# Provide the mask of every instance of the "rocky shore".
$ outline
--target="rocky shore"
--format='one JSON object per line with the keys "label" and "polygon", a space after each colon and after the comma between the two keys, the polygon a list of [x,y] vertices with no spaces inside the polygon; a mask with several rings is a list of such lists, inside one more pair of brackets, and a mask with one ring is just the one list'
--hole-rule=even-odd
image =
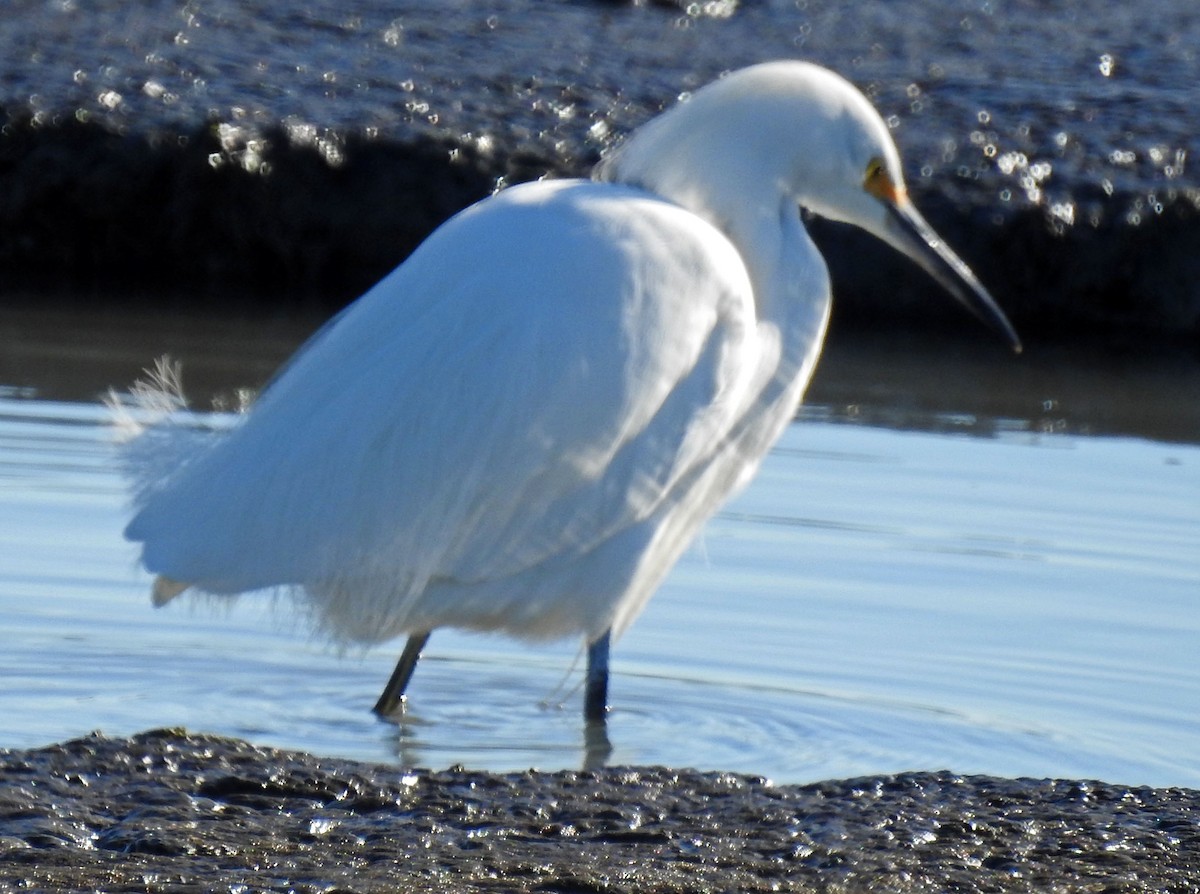
{"label": "rocky shore", "polygon": [[96,735],[46,748],[0,752],[0,890],[392,892],[396,891],[659,892],[707,891],[922,892],[1200,892],[1200,791],[1117,786],[1097,782],[1002,779],[931,772],[782,786],[760,778],[650,767],[630,767],[576,772],[491,774],[454,768],[436,772],[321,758],[176,730],[158,730],[119,740]]}

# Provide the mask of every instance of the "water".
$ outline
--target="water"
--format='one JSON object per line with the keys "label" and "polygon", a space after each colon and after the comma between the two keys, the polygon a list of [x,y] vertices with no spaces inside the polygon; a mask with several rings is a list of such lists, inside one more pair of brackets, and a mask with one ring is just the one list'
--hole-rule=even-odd
{"label": "water", "polygon": [[[750,488],[710,523],[613,655],[612,763],[651,763],[760,773],[781,782],[926,768],[1008,775],[1092,777],[1115,783],[1200,786],[1200,438],[1087,434],[1087,420],[1045,409],[1056,394],[1072,407],[1084,403],[1039,377],[1036,349],[1028,367],[996,350],[994,364],[952,365],[937,352],[911,351],[895,362],[888,400],[873,404],[871,352],[835,348],[813,395],[861,394],[862,404],[816,403],[785,435]],[[133,548],[121,539],[125,496],[113,468],[105,411],[95,397],[173,342],[202,396],[260,384],[305,324],[6,314],[0,332],[21,370],[0,369],[8,384],[0,393],[0,623],[7,643],[0,655],[0,747],[30,747],[100,729],[113,735],[175,724],[328,755],[441,767],[456,763],[495,770],[578,767],[584,754],[577,666],[559,695],[554,692],[578,652],[576,644],[531,648],[500,638],[437,632],[413,681],[410,717],[399,730],[368,713],[400,646],[342,655],[310,636],[287,603],[266,598],[153,610]],[[1192,376],[1133,379],[1141,427],[1159,406],[1165,431],[1180,429],[1170,397],[1197,393]],[[895,382],[958,381],[978,381],[979,407],[1008,406],[1008,417],[962,403],[940,407],[937,387],[901,400]],[[1004,403],[982,366],[1019,386]],[[866,417],[939,431],[847,423]],[[1103,380],[1091,403],[1105,405]]]}

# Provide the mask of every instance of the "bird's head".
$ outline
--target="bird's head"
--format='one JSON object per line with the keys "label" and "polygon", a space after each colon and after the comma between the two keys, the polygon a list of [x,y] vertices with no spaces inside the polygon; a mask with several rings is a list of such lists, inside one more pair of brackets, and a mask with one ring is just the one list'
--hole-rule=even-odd
{"label": "bird's head", "polygon": [[1020,351],[1020,341],[1009,321],[971,271],[922,218],[907,196],[898,152],[885,122],[864,95],[844,78],[819,66],[797,61],[761,63],[735,72],[713,83],[639,129],[598,167],[596,177],[639,185],[704,214],[719,225],[736,215],[766,215],[778,213],[780,199],[797,204],[820,216],[861,227],[915,261],[973,313]]}

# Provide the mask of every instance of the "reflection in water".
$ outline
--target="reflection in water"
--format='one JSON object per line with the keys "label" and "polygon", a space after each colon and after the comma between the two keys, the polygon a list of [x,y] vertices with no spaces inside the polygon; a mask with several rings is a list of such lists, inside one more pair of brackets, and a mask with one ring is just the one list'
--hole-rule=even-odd
{"label": "reflection in water", "polygon": [[[803,408],[805,418],[988,436],[1016,431],[1069,434],[1119,434],[1187,442],[1200,442],[1200,356],[1186,346],[1135,342],[1122,346],[1028,344],[1020,358],[972,331],[963,342],[928,333],[849,334],[832,332]],[[184,388],[194,407],[225,409],[238,406],[246,389],[259,389],[323,320],[290,317],[238,319],[82,311],[33,311],[0,308],[0,385],[10,393],[56,400],[91,401],[111,388],[126,389],[158,358],[167,354],[183,363]]]}
{"label": "reflection in water", "polygon": [[820,362],[807,398],[810,418],[988,436],[1016,431],[1044,433],[1132,435],[1172,441],[1200,442],[1200,354],[1182,345],[1135,342],[1121,346],[1089,344],[1039,344],[1035,339],[1018,359],[981,341],[945,341],[937,336],[889,333],[870,335],[857,334],[833,343]]}
{"label": "reflection in water", "polygon": [[613,747],[608,734],[608,728],[606,720],[587,720],[584,726],[584,757],[582,770],[599,769],[605,767],[613,752]]}

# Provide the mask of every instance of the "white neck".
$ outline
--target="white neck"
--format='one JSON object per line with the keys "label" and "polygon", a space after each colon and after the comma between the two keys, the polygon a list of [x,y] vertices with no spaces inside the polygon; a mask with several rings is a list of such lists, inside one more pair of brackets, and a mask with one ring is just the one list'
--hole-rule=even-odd
{"label": "white neck", "polygon": [[721,227],[739,251],[750,274],[760,330],[773,328],[779,340],[779,357],[773,378],[798,387],[797,401],[806,385],[818,358],[830,311],[830,286],[826,264],[803,226],[798,209],[787,196],[777,196],[774,214],[758,213],[729,220]]}
{"label": "white neck", "polygon": [[[789,134],[761,132],[762,119],[740,120],[753,109],[749,102],[730,102],[723,90],[738,85],[724,84],[678,106],[636,131],[624,145],[602,162],[594,173],[595,178],[645,188],[695,213],[725,234],[738,250],[750,274],[764,355],[763,381],[775,380],[798,401],[816,363],[829,314],[830,290],[826,265],[801,223],[797,201],[797,167],[792,154],[776,151]],[[823,155],[806,155],[805,178],[825,183],[832,175],[820,166]],[[778,122],[784,118],[782,112],[767,119]],[[748,133],[756,137],[747,145]],[[772,340],[776,349],[769,357]]]}

